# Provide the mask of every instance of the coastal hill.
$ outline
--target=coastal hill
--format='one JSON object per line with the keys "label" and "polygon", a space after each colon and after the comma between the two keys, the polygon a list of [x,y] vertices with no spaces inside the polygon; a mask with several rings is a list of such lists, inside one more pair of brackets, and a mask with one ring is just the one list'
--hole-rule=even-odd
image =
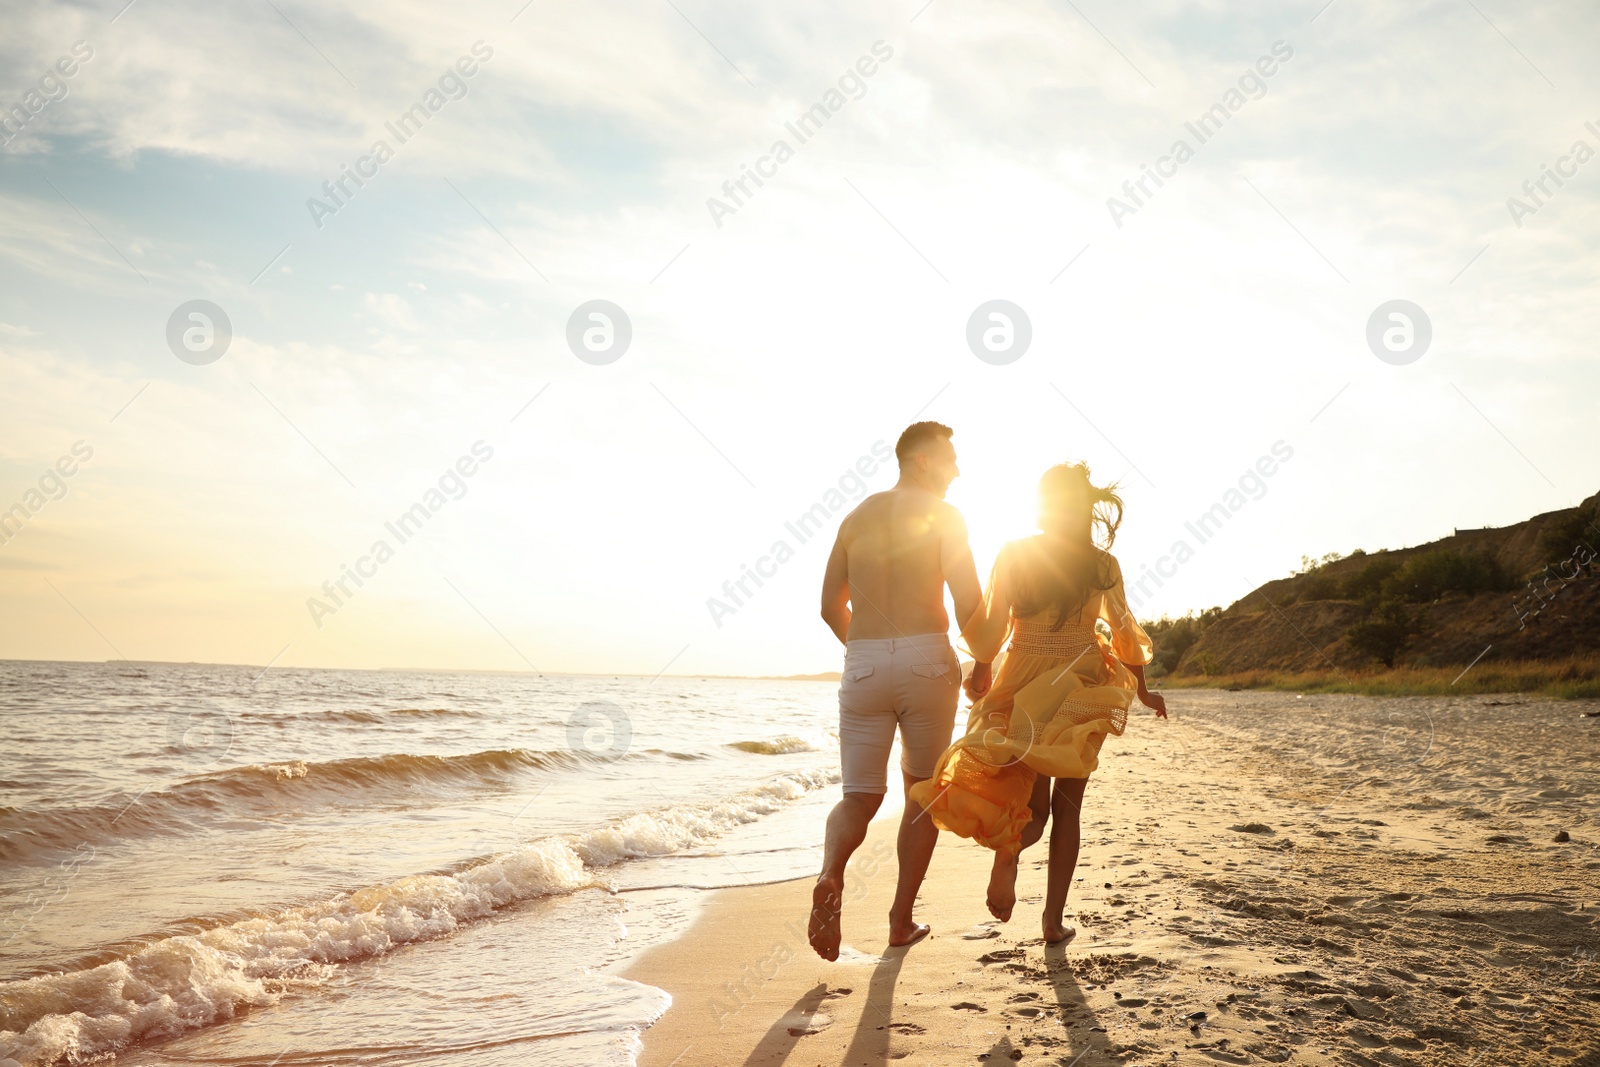
{"label": "coastal hill", "polygon": [[1228,607],[1148,624],[1157,649],[1152,675],[1211,676],[1256,671],[1303,672],[1387,667],[1464,668],[1473,662],[1566,660],[1600,651],[1600,493],[1576,507],[1545,513],[1504,528],[1458,529],[1449,537],[1414,547],[1305,560],[1301,571],[1262,585]]}

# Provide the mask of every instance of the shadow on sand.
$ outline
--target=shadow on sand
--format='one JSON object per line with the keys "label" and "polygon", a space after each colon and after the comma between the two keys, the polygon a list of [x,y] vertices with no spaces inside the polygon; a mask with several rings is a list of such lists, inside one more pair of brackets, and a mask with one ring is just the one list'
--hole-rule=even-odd
{"label": "shadow on sand", "polygon": [[[1045,974],[1038,979],[1050,985],[1056,1000],[1056,1011],[1045,1010],[1061,1027],[1059,1031],[1048,1023],[1034,1032],[1034,1037],[1054,1038],[1058,1033],[1055,1063],[1080,1067],[1122,1067],[1127,1057],[1116,1052],[1069,964],[1066,944],[1045,947]],[[894,1035],[893,1006],[898,977],[907,948],[887,948],[871,979],[859,1024],[840,1067],[878,1066],[889,1059],[891,1039]],[[974,1060],[998,1066],[1021,1058],[1023,1048],[1028,1047],[1030,1060],[1042,1049],[1038,1041],[1030,1047],[1024,1044],[1021,1028],[1004,1034],[984,1055],[974,1054]],[[993,1017],[996,1028],[1006,1025],[997,1017]],[[746,1067],[756,1067],[757,1060],[751,1058]],[[760,1063],[782,1063],[780,1059]]]}
{"label": "shadow on sand", "polygon": [[1084,991],[1071,968],[1067,951],[1073,940],[1059,944],[1046,946],[1044,952],[1047,981],[1054,993],[1058,1005],[1057,1019],[1062,1025],[1070,1050],[1060,1058],[1060,1063],[1091,1067],[1119,1066],[1126,1062],[1126,1057],[1114,1052],[1104,1027],[1088,1004]]}
{"label": "shadow on sand", "polygon": [[[1077,1067],[1122,1067],[1127,1057],[1116,1052],[1071,968],[1067,950],[1069,943],[1045,947],[1045,974],[1036,979],[1050,985],[1057,1004],[1052,1012],[1041,1002],[1035,1002],[1061,1029],[1047,1023],[1034,1030],[1033,1037],[1056,1038],[1055,1063]],[[894,1035],[893,1008],[898,978],[908,948],[886,948],[871,977],[860,1020],[839,1067],[876,1067],[889,1060],[891,1039]],[[800,1040],[810,1032],[825,1004],[851,992],[819,983],[795,1002],[772,1026],[744,1062],[744,1067],[780,1067],[787,1062]],[[1023,1048],[1029,1048],[1029,1059],[1035,1062],[1042,1042],[1024,1043],[1021,1028],[1001,1035],[996,1043],[974,1059],[998,1067],[1020,1058]],[[998,1015],[994,1017],[996,1029],[1005,1025]]]}
{"label": "shadow on sand", "polygon": [[791,1008],[777,1019],[746,1059],[744,1067],[777,1067],[785,1063],[801,1039],[829,1024],[817,1018],[820,1008],[829,1001],[849,994],[852,990],[841,988],[831,990],[825,982],[819,982],[796,1001]]}
{"label": "shadow on sand", "polygon": [[882,1065],[888,1058],[895,988],[905,956],[914,946],[884,947],[881,961],[874,970],[869,986],[867,997],[855,1035],[841,1062],[840,1067],[855,1064]]}

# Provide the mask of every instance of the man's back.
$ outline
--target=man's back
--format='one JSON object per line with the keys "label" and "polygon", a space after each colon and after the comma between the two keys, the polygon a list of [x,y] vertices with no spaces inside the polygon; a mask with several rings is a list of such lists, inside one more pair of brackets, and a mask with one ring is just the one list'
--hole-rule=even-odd
{"label": "man's back", "polygon": [[[869,497],[841,524],[840,543],[844,549],[852,610],[848,639],[879,639],[948,632],[948,621],[944,600],[946,539],[961,522],[958,513],[935,494],[916,488],[895,488]],[[964,550],[965,539],[963,530],[959,541]]]}

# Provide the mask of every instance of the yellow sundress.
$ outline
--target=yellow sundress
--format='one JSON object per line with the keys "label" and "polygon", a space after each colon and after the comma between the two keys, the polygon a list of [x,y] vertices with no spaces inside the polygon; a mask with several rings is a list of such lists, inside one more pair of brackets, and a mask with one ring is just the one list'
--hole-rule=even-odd
{"label": "yellow sundress", "polygon": [[[1057,608],[1020,618],[1005,605],[990,602],[985,606],[1006,613],[969,626],[968,640],[979,661],[994,654],[1009,630],[1010,643],[996,661],[992,689],[971,708],[966,732],[941,755],[932,778],[911,788],[910,798],[928,810],[936,825],[999,851],[1017,852],[1021,834],[1031,817],[1029,802],[1035,776],[1085,778],[1097,768],[1100,749],[1106,734],[1122,735],[1139,683],[1123,663],[1146,664],[1152,659],[1151,641],[1128,608],[1120,568],[1110,556],[1112,587],[1092,594],[1075,615],[1055,627]],[[1110,636],[1097,630],[1096,621],[1104,621]],[[988,596],[993,598],[999,581],[991,580]]]}

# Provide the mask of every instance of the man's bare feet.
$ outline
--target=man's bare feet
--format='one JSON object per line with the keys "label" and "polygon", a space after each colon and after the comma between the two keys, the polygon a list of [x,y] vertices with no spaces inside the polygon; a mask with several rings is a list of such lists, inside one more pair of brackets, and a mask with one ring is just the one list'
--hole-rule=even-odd
{"label": "man's bare feet", "polygon": [[1075,928],[1066,924],[1059,918],[1053,920],[1045,916],[1042,920],[1042,932],[1044,941],[1048,944],[1059,944],[1075,936],[1076,932]]}
{"label": "man's bare feet", "polygon": [[1018,857],[1014,855],[1007,857],[997,852],[995,857],[987,894],[987,903],[989,912],[1002,922],[1009,921],[1016,902],[1015,884],[1018,873]]}
{"label": "man's bare feet", "polygon": [[892,947],[904,947],[918,942],[930,932],[930,927],[926,924],[921,924],[908,921],[904,922],[895,921],[891,916],[889,944]]}
{"label": "man's bare feet", "polygon": [[841,941],[840,920],[842,905],[842,881],[824,876],[818,879],[813,894],[813,904],[808,925],[808,939],[811,946],[823,960],[837,961]]}

